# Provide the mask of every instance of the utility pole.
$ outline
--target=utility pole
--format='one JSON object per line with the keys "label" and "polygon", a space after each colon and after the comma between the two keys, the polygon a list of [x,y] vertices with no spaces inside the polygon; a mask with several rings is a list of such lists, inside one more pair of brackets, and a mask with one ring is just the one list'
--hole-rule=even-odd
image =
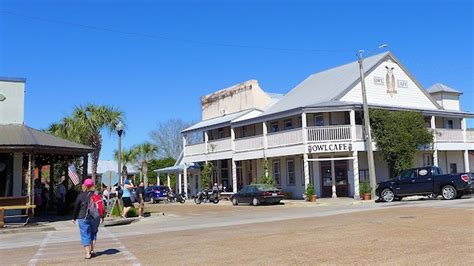
{"label": "utility pole", "polygon": [[366,91],[365,82],[365,78],[363,66],[363,50],[361,50],[357,53],[359,66],[361,83],[363,104],[364,120],[365,131],[366,141],[367,153],[369,172],[369,177],[371,189],[371,193],[372,199],[375,199],[376,179],[374,160],[372,145],[373,144],[372,139],[370,125],[369,109],[368,107]]}

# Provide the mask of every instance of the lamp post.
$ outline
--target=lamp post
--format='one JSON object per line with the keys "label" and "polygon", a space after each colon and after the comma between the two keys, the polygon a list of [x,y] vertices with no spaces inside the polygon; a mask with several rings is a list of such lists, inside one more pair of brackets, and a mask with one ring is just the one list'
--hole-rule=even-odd
{"label": "lamp post", "polygon": [[118,173],[120,177],[120,185],[123,185],[123,177],[121,168],[122,150],[121,145],[122,137],[124,126],[122,122],[120,121],[119,121],[116,127],[116,128],[118,135]]}
{"label": "lamp post", "polygon": [[[372,139],[370,125],[369,109],[368,107],[366,91],[365,82],[365,73],[363,67],[364,54],[365,50],[358,50],[357,54],[359,66],[360,76],[362,92],[363,108],[364,116],[364,122],[366,138],[367,153],[369,172],[369,177],[371,189],[371,196],[373,200],[377,196],[375,195],[376,185],[376,178],[374,160],[372,144],[373,144]],[[389,45],[383,44],[377,48],[384,48]]]}

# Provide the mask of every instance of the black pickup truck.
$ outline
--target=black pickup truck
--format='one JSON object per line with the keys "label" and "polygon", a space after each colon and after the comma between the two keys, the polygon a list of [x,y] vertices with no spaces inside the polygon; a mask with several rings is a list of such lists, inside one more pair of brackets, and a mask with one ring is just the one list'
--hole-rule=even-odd
{"label": "black pickup truck", "polygon": [[464,195],[473,191],[474,181],[473,173],[449,174],[444,175],[438,167],[431,166],[429,167],[413,168],[402,171],[397,177],[377,184],[376,193],[380,200],[386,202],[390,202],[400,200],[404,197],[417,195],[432,196],[442,195],[443,198],[449,200],[462,197]]}

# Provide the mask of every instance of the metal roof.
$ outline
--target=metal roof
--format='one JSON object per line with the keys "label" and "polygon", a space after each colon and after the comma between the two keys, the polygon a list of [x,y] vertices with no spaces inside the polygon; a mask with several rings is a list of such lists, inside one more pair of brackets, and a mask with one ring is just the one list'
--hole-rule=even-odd
{"label": "metal roof", "polygon": [[0,81],[15,82],[24,82],[22,83],[26,82],[26,79],[25,78],[17,77],[8,77],[0,76]]}
{"label": "metal roof", "polygon": [[202,129],[207,128],[212,126],[213,127],[219,126],[224,124],[228,124],[233,120],[254,110],[256,109],[248,109],[246,110],[245,110],[233,113],[218,117],[205,120],[183,130],[182,133],[187,132],[199,129]]}
{"label": "metal roof", "polygon": [[446,92],[450,93],[454,93],[460,95],[463,93],[450,87],[440,83],[437,83],[433,85],[428,89],[427,90],[430,94],[433,93]]}
{"label": "metal roof", "polygon": [[46,148],[56,150],[67,150],[73,152],[87,153],[93,150],[90,147],[66,140],[38,130],[34,129],[22,124],[7,124],[3,125],[0,125],[0,149],[21,149],[42,148]]}
{"label": "metal roof", "polygon": [[[276,113],[317,104],[334,100],[360,78],[358,62],[356,61],[351,63],[313,74],[306,79],[289,92],[284,97],[269,108],[262,114],[263,116]],[[364,68],[366,72],[368,72],[390,53],[386,52],[364,59]]]}

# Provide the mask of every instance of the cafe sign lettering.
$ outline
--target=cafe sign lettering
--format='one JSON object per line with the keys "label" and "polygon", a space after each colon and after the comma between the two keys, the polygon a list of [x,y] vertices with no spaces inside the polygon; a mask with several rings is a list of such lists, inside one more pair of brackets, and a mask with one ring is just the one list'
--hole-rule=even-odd
{"label": "cafe sign lettering", "polygon": [[352,151],[352,143],[322,143],[320,144],[314,144],[308,145],[308,151],[309,153],[326,152],[347,151]]}

